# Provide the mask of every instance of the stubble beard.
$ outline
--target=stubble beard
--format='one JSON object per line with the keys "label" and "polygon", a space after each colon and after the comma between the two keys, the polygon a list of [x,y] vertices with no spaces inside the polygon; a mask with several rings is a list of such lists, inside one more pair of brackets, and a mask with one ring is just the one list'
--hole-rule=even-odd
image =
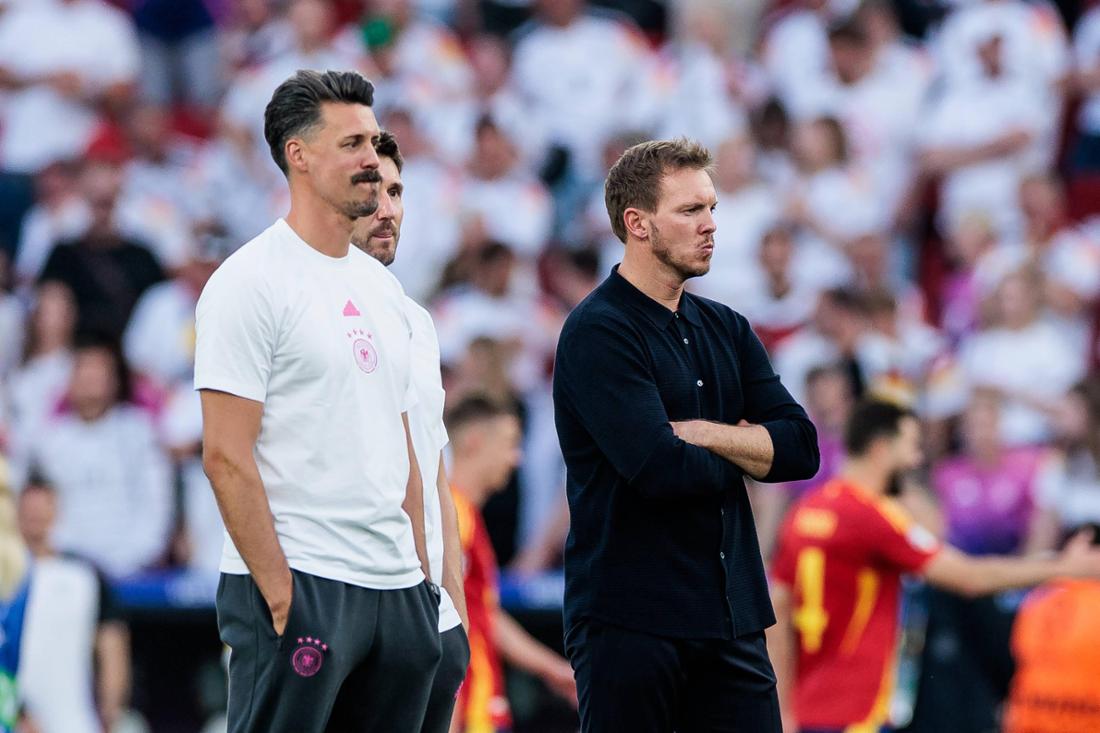
{"label": "stubble beard", "polygon": [[709,260],[699,265],[695,265],[677,258],[668,246],[666,241],[657,227],[653,224],[652,239],[652,249],[655,256],[660,262],[673,270],[684,281],[707,274],[710,268]]}

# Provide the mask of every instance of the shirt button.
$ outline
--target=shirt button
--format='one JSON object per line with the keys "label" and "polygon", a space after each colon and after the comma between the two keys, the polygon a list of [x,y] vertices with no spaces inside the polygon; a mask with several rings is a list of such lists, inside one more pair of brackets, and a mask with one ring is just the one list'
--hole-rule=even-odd
{"label": "shirt button", "polygon": [[689,344],[689,340],[688,338],[684,338],[683,341],[684,344]]}
{"label": "shirt button", "polygon": [[725,559],[725,555],[724,552],[720,552],[720,559]]}
{"label": "shirt button", "polygon": [[678,313],[674,313],[674,317],[675,319],[679,319],[680,317]]}
{"label": "shirt button", "polygon": [[696,383],[698,387],[702,387],[704,383],[703,382],[701,379],[696,381],[698,382]]}

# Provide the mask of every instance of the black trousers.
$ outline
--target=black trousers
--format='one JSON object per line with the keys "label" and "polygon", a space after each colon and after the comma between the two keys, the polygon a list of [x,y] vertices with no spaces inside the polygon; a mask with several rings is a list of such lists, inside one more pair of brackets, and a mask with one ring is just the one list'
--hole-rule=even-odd
{"label": "black trousers", "polygon": [[268,607],[250,575],[221,575],[217,597],[218,624],[222,641],[230,647],[228,733],[420,733],[434,674],[441,657],[437,602],[426,583],[402,590],[374,590],[293,571],[294,593],[284,635],[275,635]]}
{"label": "black trousers", "polygon": [[422,728],[422,733],[445,733],[449,730],[459,688],[465,678],[470,658],[470,648],[465,628],[461,624],[440,635],[442,657],[433,679],[427,708]]}
{"label": "black trousers", "polygon": [[782,733],[775,677],[767,652],[763,631],[730,640],[681,640],[650,635],[584,619],[568,632],[566,646],[578,686],[582,733],[674,733]]}

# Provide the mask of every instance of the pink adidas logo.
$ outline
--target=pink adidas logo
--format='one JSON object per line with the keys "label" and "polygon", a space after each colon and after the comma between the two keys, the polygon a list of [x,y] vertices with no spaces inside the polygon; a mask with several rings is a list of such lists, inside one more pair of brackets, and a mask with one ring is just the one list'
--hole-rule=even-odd
{"label": "pink adidas logo", "polygon": [[361,313],[357,308],[353,302],[349,299],[345,305],[343,309],[343,316],[348,317],[356,317],[361,315]]}

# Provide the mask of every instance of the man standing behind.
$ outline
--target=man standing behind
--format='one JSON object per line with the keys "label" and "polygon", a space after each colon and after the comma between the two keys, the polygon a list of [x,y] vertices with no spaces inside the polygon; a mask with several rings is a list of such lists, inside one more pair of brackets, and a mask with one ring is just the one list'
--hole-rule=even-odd
{"label": "man standing behind", "polygon": [[[456,511],[445,473],[442,448],[449,442],[443,416],[445,394],[442,384],[438,338],[430,313],[406,295],[404,303],[412,334],[411,377],[418,402],[409,414],[409,427],[423,480],[425,529],[431,577],[442,581],[439,611],[439,628],[442,657],[434,676],[423,728],[424,733],[445,733],[449,728],[458,690],[466,674],[470,650],[465,628],[468,624],[463,587],[461,556]],[[394,261],[403,223],[403,184],[401,178],[403,161],[396,138],[389,131],[383,131],[374,147],[379,158],[380,190],[378,207],[373,215],[355,220],[351,243],[387,267]]]}
{"label": "man standing behind", "polygon": [[349,245],[353,222],[378,207],[379,162],[374,147],[381,133],[372,110],[373,86],[358,73],[300,71],[277,88],[265,112],[265,132],[274,160],[288,177],[291,212],[227,259],[208,282],[197,307],[195,385],[202,397],[204,461],[227,531],[217,603],[221,638],[230,648],[229,733],[320,733],[326,730],[419,733],[432,679],[439,660],[438,599],[426,575],[422,485],[405,416],[416,400],[410,375],[411,337],[401,288],[381,264]]}
{"label": "man standing behind", "polygon": [[745,318],[722,305],[684,292],[684,282],[707,272],[714,246],[716,193],[709,174],[711,155],[696,142],[650,141],[628,149],[608,174],[604,195],[613,230],[626,247],[623,262],[568,318],[559,340],[554,385],[557,429],[568,471],[567,490],[572,522],[565,552],[565,639],[577,682],[583,732],[621,730],[658,733],[733,730],[757,733],[780,730],[778,701],[762,630],[774,621],[743,475],[764,481],[791,481],[812,477],[819,463],[814,426],[779,380]]}

